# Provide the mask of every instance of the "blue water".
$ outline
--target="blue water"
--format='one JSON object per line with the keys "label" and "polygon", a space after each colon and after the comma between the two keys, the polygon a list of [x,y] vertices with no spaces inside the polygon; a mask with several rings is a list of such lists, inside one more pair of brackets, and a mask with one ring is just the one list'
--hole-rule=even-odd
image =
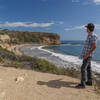
{"label": "blue water", "polygon": [[[62,54],[76,56],[80,56],[81,53],[84,45],[84,41],[61,41],[61,45],[57,46],[59,45],[53,46],[48,46],[43,48],[48,49],[54,52],[62,53]],[[93,55],[93,60],[99,62],[100,62],[100,41],[98,41],[98,44],[96,49]]]}

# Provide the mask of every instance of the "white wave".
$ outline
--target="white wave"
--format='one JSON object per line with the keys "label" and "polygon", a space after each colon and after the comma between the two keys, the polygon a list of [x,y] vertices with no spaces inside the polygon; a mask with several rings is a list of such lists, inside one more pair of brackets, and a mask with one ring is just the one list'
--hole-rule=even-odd
{"label": "white wave", "polygon": [[[51,53],[52,56],[54,56],[58,57],[64,61],[66,61],[70,63],[73,63],[74,66],[74,64],[77,65],[81,66],[82,64],[82,59],[78,59],[80,58],[76,56],[66,55],[58,53],[52,52],[46,49],[44,49],[42,48],[46,46],[38,46],[36,47],[32,47],[31,50],[35,49],[36,48],[45,52]],[[98,63],[94,61],[92,61],[92,70],[96,72],[100,73],[100,63]]]}
{"label": "white wave", "polygon": [[38,48],[38,50],[40,46],[32,46],[31,48],[29,47],[31,50]]}

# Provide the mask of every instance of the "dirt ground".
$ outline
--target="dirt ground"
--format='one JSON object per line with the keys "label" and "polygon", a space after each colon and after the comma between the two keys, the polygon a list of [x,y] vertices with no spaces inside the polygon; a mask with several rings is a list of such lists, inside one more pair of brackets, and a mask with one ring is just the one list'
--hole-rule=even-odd
{"label": "dirt ground", "polygon": [[38,72],[30,70],[26,70],[18,69],[7,67],[8,68],[0,66],[0,100],[100,100],[100,96],[99,95],[95,93],[94,88],[92,87],[87,86],[86,89],[77,89],[73,87],[80,82],[79,81],[79,80],[66,76],[61,75],[57,75],[45,73]]}

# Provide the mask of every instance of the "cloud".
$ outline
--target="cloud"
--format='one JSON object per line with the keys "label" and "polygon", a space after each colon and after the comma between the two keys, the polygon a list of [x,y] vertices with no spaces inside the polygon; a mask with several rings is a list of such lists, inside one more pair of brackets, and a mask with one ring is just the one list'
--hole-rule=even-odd
{"label": "cloud", "polygon": [[52,21],[55,25],[59,25],[64,24],[64,21],[53,21],[52,19],[51,23]]}
{"label": "cloud", "polygon": [[6,23],[0,24],[0,27],[21,27],[30,28],[43,27],[49,27],[53,25],[54,23],[55,22],[45,23],[35,23],[21,22],[11,22],[13,23],[9,22],[4,22]]}
{"label": "cloud", "polygon": [[72,2],[80,2],[80,0],[72,0]]}
{"label": "cloud", "polygon": [[[85,25],[81,25],[83,26],[76,26],[72,28],[67,28],[63,29],[66,31],[77,30],[85,29]],[[100,24],[95,24],[95,29],[100,30]]]}
{"label": "cloud", "polygon": [[78,3],[79,2],[83,5],[89,5],[95,3],[93,4],[100,5],[100,0],[72,0],[72,2],[74,2]]}
{"label": "cloud", "polygon": [[93,0],[94,3],[98,5],[99,3],[100,5],[100,0]]}
{"label": "cloud", "polygon": [[42,2],[46,2],[48,0],[41,0]]}
{"label": "cloud", "polygon": [[93,4],[100,5],[100,0],[72,0],[72,3],[79,3],[83,5],[89,5],[95,3]]}
{"label": "cloud", "polygon": [[82,5],[89,5],[93,3],[89,0],[82,2]]}
{"label": "cloud", "polygon": [[100,5],[100,0],[84,0],[82,3],[82,5],[89,5],[95,3],[93,4]]}
{"label": "cloud", "polygon": [[84,29],[85,27],[85,25],[81,25],[83,26],[76,26],[72,28],[66,28],[63,30],[67,31],[76,30]]}
{"label": "cloud", "polygon": [[58,24],[65,24],[63,23],[65,22],[62,21],[58,22]]}
{"label": "cloud", "polygon": [[95,28],[99,30],[100,30],[100,24],[95,24]]}

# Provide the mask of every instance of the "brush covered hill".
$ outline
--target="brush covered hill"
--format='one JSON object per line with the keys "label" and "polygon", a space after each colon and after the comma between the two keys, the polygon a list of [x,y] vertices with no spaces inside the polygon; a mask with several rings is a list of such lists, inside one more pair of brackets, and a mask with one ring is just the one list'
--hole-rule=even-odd
{"label": "brush covered hill", "polygon": [[46,44],[50,45],[55,44],[59,45],[60,43],[60,36],[57,34],[45,32],[34,32],[22,31],[18,31],[4,30],[0,30],[0,38],[1,36],[0,41],[3,42],[5,41],[6,43],[13,44],[17,44],[30,43],[45,44]]}

